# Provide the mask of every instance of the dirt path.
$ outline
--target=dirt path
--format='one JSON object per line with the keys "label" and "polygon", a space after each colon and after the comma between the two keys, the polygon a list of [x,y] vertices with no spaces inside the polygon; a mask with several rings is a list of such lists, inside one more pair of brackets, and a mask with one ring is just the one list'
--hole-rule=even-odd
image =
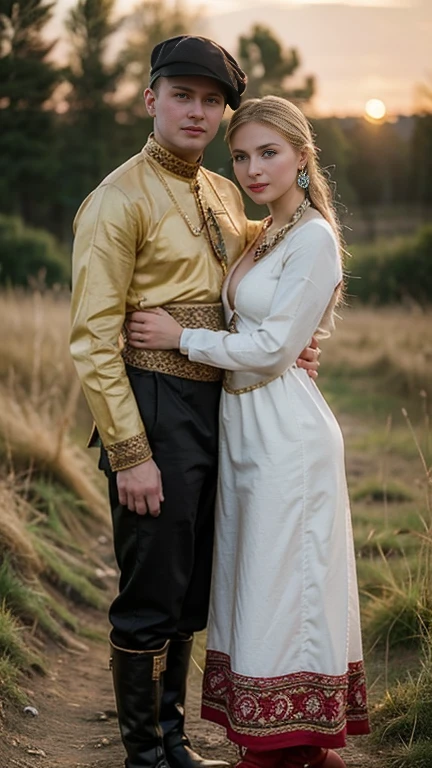
{"label": "dirt path", "polygon": [[[0,734],[0,768],[123,768],[124,755],[118,732],[110,677],[107,648],[102,644],[91,644],[87,653],[55,652],[51,654],[49,673],[47,677],[33,680],[30,695],[32,705],[38,709],[39,715],[34,717],[18,712],[8,714],[6,721],[7,730]],[[237,751],[227,742],[223,730],[201,720],[199,716],[200,672],[194,667],[190,675],[188,710],[188,732],[196,748],[208,757],[221,757],[233,763],[237,760]],[[351,743],[343,752],[348,768],[383,768],[379,761],[374,762],[364,749],[364,741],[360,738]]]}

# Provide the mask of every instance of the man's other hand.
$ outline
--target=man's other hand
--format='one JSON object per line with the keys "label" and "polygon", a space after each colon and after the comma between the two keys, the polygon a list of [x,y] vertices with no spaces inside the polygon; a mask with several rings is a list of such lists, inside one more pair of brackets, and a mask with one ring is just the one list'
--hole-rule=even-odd
{"label": "man's other hand", "polygon": [[161,473],[153,459],[147,461],[130,468],[123,470],[117,472],[117,484],[120,503],[125,506],[141,515],[149,513],[156,518],[160,513],[160,506],[164,499],[162,485]]}
{"label": "man's other hand", "polygon": [[297,366],[305,369],[310,377],[315,380],[318,376],[318,369],[320,365],[319,358],[321,351],[318,345],[318,341],[313,337],[310,343],[310,345],[303,350],[296,362]]}

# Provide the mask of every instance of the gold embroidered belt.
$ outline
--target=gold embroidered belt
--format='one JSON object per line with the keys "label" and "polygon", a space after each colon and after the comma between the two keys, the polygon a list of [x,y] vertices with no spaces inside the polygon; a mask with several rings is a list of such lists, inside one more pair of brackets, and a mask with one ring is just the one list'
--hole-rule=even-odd
{"label": "gold embroidered belt", "polygon": [[[156,350],[136,349],[129,346],[125,338],[125,345],[122,351],[122,357],[126,363],[136,367],[192,380],[209,382],[221,380],[223,375],[221,370],[204,364],[193,362],[176,350]],[[224,314],[222,304],[169,304],[162,307],[185,328],[203,328],[216,331],[226,329]]]}

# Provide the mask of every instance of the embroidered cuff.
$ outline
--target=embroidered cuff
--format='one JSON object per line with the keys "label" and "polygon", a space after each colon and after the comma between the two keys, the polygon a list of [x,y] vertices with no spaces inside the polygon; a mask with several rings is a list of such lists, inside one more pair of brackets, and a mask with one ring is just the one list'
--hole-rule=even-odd
{"label": "embroidered cuff", "polygon": [[152,452],[144,431],[141,434],[106,447],[107,454],[112,471],[118,471],[130,468],[148,460],[152,457]]}

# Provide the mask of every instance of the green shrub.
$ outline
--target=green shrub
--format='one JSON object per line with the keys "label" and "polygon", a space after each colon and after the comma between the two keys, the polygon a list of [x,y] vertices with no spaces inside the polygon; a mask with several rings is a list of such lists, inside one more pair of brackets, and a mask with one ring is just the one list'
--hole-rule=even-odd
{"label": "green shrub", "polygon": [[361,302],[377,305],[400,303],[406,301],[424,306],[431,302],[432,292],[432,226],[427,225],[420,230],[414,238],[402,238],[389,242],[381,241],[368,245],[356,246],[352,248],[353,259],[348,262],[349,275],[347,289],[348,298],[357,297]]}
{"label": "green shrub", "polygon": [[18,217],[0,215],[0,284],[25,287],[63,285],[68,284],[70,279],[70,267],[68,258],[62,251],[60,246],[52,235],[44,230],[27,227]]}

